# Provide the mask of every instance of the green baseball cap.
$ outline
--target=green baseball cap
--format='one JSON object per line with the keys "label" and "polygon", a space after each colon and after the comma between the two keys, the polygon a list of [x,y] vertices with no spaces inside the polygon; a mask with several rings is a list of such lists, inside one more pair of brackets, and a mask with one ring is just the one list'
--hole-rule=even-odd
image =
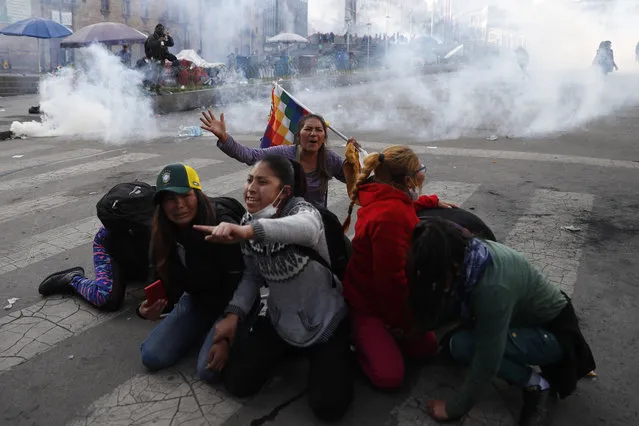
{"label": "green baseball cap", "polygon": [[166,165],[159,174],[156,181],[156,188],[155,201],[159,202],[159,194],[166,192],[171,192],[181,194],[185,194],[192,190],[201,190],[201,186],[199,177],[196,171],[190,166],[180,163]]}

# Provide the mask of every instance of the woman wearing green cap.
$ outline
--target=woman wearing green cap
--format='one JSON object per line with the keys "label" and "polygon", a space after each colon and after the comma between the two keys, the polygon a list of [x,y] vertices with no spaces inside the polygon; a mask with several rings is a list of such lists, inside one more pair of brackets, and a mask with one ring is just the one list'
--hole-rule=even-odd
{"label": "woman wearing green cap", "polygon": [[[210,199],[202,193],[198,175],[191,167],[181,164],[172,164],[165,167],[158,176],[155,198],[156,208],[151,239],[151,260],[169,298],[181,294],[173,309],[150,334],[141,346],[141,361],[149,370],[159,370],[174,365],[206,336],[196,367],[198,374],[205,381],[215,380],[217,372],[205,369],[208,353],[213,337],[213,326],[232,296],[243,272],[243,261],[239,244],[230,245],[210,244],[206,242],[203,235],[192,228],[194,224],[207,225],[216,225],[222,222],[236,223],[243,213],[243,207],[235,200],[218,198]],[[171,301],[159,300],[153,304],[143,302],[139,309],[141,315],[150,319],[157,319]],[[233,207],[235,202],[240,211]]]}

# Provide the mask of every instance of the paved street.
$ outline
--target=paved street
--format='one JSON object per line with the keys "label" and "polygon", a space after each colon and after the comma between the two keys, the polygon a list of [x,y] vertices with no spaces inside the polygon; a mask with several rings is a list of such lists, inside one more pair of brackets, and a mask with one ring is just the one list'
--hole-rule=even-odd
{"label": "paved street", "polygon": [[[197,123],[197,112],[161,117],[161,133],[152,141],[115,146],[76,138],[37,138],[0,141],[0,303],[5,306],[9,298],[20,298],[11,308],[0,310],[0,423],[10,425],[237,425],[262,424],[285,425],[316,424],[303,397],[277,412],[276,407],[303,391],[306,363],[296,361],[283,365],[275,380],[254,399],[238,401],[195,379],[195,353],[174,369],[149,375],[139,361],[139,345],[155,324],[139,319],[134,311],[144,292],[131,288],[123,311],[105,315],[71,297],[40,298],[37,284],[49,273],[79,264],[92,272],[91,242],[99,222],[95,214],[95,203],[114,183],[140,179],[151,183],[164,164],[182,160],[198,170],[205,193],[239,197],[248,168],[221,154],[211,136],[184,140],[173,137],[179,123]],[[369,152],[407,140],[428,166],[427,191],[472,210],[493,228],[498,239],[522,251],[573,298],[586,336],[592,346],[598,365],[598,379],[581,381],[577,393],[558,405],[555,425],[639,425],[639,397],[635,391],[639,382],[639,315],[638,260],[639,156],[636,135],[639,130],[639,110],[624,109],[613,117],[593,122],[575,131],[538,139],[508,139],[486,140],[486,136],[447,141],[429,141],[394,130],[353,132]],[[382,425],[434,425],[424,412],[426,398],[447,396],[463,381],[464,371],[438,362],[411,365],[406,385],[398,392],[384,393],[373,390],[359,377],[354,405],[341,424]],[[497,382],[460,425],[515,425],[521,402],[517,391]],[[0,99],[0,119],[3,130],[35,100],[35,98]],[[330,186],[329,207],[341,218],[345,217],[347,204],[346,188],[338,182]],[[237,133],[236,139],[256,146],[257,133]],[[335,149],[342,155],[343,149],[331,134]],[[268,110],[259,106],[265,121]]]}

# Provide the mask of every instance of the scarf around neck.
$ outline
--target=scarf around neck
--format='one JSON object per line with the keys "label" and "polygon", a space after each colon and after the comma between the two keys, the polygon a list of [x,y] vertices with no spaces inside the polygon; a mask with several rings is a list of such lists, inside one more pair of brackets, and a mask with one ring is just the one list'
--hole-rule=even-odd
{"label": "scarf around neck", "polygon": [[477,238],[473,238],[469,243],[466,249],[463,265],[457,278],[454,289],[451,293],[452,298],[457,302],[459,307],[461,316],[464,321],[470,321],[471,315],[469,304],[470,294],[482,277],[486,267],[492,261],[490,253],[486,244]]}

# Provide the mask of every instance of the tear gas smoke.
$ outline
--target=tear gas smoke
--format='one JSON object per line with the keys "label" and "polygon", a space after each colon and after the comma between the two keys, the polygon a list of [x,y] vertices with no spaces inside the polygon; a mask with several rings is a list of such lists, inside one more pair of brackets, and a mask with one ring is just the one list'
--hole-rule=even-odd
{"label": "tear gas smoke", "polygon": [[[493,40],[495,51],[478,61],[474,61],[455,72],[419,77],[413,50],[391,45],[389,51],[401,53],[389,56],[388,67],[393,77],[383,81],[339,88],[306,82],[295,84],[292,93],[315,112],[323,114],[338,128],[347,132],[403,132],[406,138],[441,139],[498,134],[518,137],[541,136],[578,128],[595,119],[613,114],[624,107],[639,104],[639,67],[635,59],[635,46],[639,40],[639,31],[632,26],[639,18],[639,11],[620,1],[607,2],[605,11],[593,11],[571,2],[510,0],[493,2],[499,9],[487,9],[489,26],[482,36]],[[227,108],[230,127],[236,131],[263,131],[268,106],[262,116],[254,112],[255,106],[244,105]],[[605,77],[591,66],[596,50],[601,40],[611,40],[620,71]],[[481,12],[480,2],[467,1],[465,11],[456,11],[455,19],[458,24],[470,25],[471,11]],[[513,51],[519,44],[524,45],[530,56],[530,65],[525,73],[519,66]],[[323,2],[323,8],[343,10],[343,1]],[[385,10],[377,10],[376,20],[384,22]],[[465,46],[460,53],[471,55],[471,46]],[[336,28],[319,29],[316,21],[312,26],[324,33]],[[359,22],[367,22],[362,11]],[[351,32],[367,33],[360,28]],[[359,60],[366,60],[360,53]]]}
{"label": "tear gas smoke", "polygon": [[154,136],[156,127],[150,98],[144,95],[139,88],[142,83],[143,75],[122,65],[118,58],[99,45],[92,45],[77,52],[76,57],[81,57],[75,69],[69,68],[62,69],[58,75],[44,77],[39,86],[40,102],[40,110],[43,115],[43,122],[12,122],[11,130],[15,135],[36,137],[73,136],[88,139],[98,139],[111,144],[120,144],[140,140],[145,140]]}

